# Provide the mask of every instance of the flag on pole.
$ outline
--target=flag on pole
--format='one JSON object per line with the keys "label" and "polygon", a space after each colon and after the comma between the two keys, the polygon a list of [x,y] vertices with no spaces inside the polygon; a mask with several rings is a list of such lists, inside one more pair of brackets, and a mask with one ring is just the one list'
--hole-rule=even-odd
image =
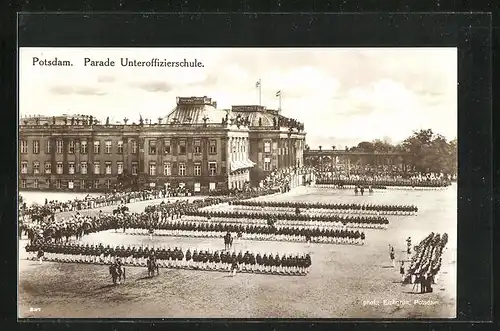
{"label": "flag on pole", "polygon": [[259,79],[256,83],[256,88],[258,88],[259,96],[259,107],[261,104],[261,79]]}
{"label": "flag on pole", "polygon": [[276,92],[276,97],[282,96],[281,95],[281,90],[280,90]]}

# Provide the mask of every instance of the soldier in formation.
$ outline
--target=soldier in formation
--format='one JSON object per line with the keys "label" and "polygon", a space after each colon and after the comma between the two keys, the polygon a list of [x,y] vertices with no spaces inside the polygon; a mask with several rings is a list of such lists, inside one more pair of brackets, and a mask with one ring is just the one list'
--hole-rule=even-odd
{"label": "soldier in formation", "polygon": [[279,240],[305,242],[309,237],[311,242],[320,243],[343,244],[362,244],[361,231],[344,228],[306,227],[272,227],[268,226],[215,223],[199,222],[167,222],[159,225],[158,234],[177,236],[200,237],[217,237],[221,238],[228,235],[226,233],[241,233],[241,238],[261,240]]}
{"label": "soldier in formation", "polygon": [[[106,264],[119,263],[124,265],[141,266],[146,266],[149,258],[154,255],[159,267],[183,269],[192,269],[212,271],[230,271],[234,274],[234,270],[249,273],[261,273],[291,275],[304,275],[308,273],[311,265],[311,258],[309,254],[291,254],[253,253],[249,251],[236,253],[227,251],[193,250],[188,249],[185,254],[180,247],[171,248],[142,246],[137,247],[111,246],[80,244],[75,243],[67,244],[60,244],[51,243],[45,244],[28,245],[25,249],[29,252],[46,252],[48,261],[75,263]],[[31,255],[30,259],[36,259],[35,255]],[[236,262],[237,268],[233,268]]]}
{"label": "soldier in formation", "polygon": [[307,202],[285,201],[266,201],[244,200],[231,201],[229,205],[238,206],[257,207],[262,208],[267,207],[282,211],[287,211],[291,213],[294,209],[299,208],[309,210],[314,210],[315,213],[319,215],[336,215],[331,212],[340,213],[338,212],[351,213],[383,214],[392,215],[413,215],[418,211],[418,207],[411,205],[398,205],[362,204],[352,203],[348,204],[316,202],[316,203]]}

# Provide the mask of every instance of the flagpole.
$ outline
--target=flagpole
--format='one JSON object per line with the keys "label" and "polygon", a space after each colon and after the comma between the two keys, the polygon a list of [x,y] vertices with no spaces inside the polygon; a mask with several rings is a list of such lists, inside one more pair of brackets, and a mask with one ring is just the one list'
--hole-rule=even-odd
{"label": "flagpole", "polygon": [[261,79],[259,79],[259,106],[261,106]]}
{"label": "flagpole", "polygon": [[282,97],[280,92],[279,97],[279,106],[278,110],[281,112]]}

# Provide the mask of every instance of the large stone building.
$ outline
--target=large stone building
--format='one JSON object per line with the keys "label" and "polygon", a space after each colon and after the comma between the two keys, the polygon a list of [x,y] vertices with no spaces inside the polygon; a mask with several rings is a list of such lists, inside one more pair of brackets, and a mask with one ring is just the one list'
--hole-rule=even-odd
{"label": "large stone building", "polygon": [[305,134],[301,123],[260,106],[235,106],[230,109],[218,109],[216,102],[207,97],[178,97],[176,108],[156,123],[141,120],[137,123],[129,123],[125,118],[121,124],[100,123],[90,116],[29,117],[20,120],[20,156],[19,189],[82,191],[105,191],[125,184],[154,187],[183,187],[195,193],[244,187],[251,180],[255,185],[272,170],[284,167],[302,165]]}
{"label": "large stone building", "polygon": [[293,119],[282,116],[278,110],[269,110],[262,106],[232,106],[231,112],[248,119],[249,125],[250,153],[250,159],[257,164],[251,170],[251,176],[253,184],[256,184],[271,172],[276,169],[287,167],[298,167],[303,165],[303,153],[305,146],[305,136],[303,124]]}

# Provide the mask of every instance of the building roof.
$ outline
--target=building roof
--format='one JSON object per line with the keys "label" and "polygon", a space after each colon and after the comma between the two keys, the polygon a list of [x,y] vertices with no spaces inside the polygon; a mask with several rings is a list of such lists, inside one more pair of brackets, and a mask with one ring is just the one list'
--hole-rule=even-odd
{"label": "building roof", "polygon": [[177,97],[177,106],[166,116],[165,123],[173,123],[177,121],[182,124],[203,124],[205,118],[207,123],[221,123],[223,118],[225,118],[228,111],[222,109],[218,109],[215,101],[207,97]]}
{"label": "building roof", "polygon": [[[274,126],[273,118],[277,118],[277,114],[272,111],[268,110],[263,106],[251,105],[244,105],[242,106],[232,106],[231,112],[235,114],[239,114],[244,118],[248,117],[250,122],[250,126]],[[259,118],[261,123],[259,124]]]}

